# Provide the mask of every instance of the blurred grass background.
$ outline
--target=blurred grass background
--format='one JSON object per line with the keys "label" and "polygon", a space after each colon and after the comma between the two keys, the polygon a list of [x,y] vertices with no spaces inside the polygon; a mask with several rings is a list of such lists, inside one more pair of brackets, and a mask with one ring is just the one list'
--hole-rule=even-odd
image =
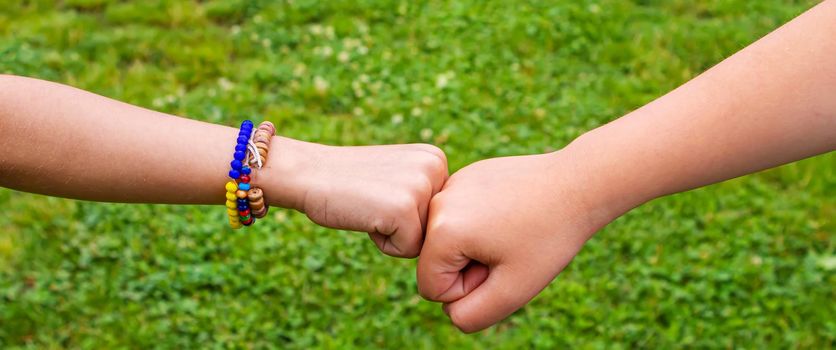
{"label": "blurred grass background", "polygon": [[[532,303],[488,332],[465,336],[450,325],[438,306],[418,298],[414,278],[414,262],[380,255],[365,235],[317,228],[300,213],[279,210],[250,230],[227,230],[222,207],[100,204],[44,197],[0,189],[0,343],[0,348],[566,348],[832,348],[836,340],[836,250],[834,246],[836,207],[836,156],[829,154],[717,185],[654,201],[616,221],[593,238],[566,271]],[[452,171],[481,158],[556,150],[587,130],[615,118],[667,92],[812,6],[814,1],[677,0],[523,1],[164,1],[67,0],[58,2],[5,0],[0,7],[0,72],[50,79],[157,110],[228,125],[250,116],[277,122],[281,134],[305,140],[341,145],[431,142],[447,151]]]}

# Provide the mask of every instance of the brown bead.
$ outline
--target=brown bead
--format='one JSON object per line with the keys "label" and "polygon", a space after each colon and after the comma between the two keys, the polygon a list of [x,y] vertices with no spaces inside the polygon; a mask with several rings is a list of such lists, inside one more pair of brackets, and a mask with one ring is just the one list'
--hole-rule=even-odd
{"label": "brown bead", "polygon": [[258,144],[260,143],[261,144],[269,145],[271,140],[271,136],[269,136],[262,134],[263,135],[256,134],[256,136],[254,136],[253,141]]}
{"label": "brown bead", "polygon": [[263,198],[263,192],[260,188],[256,187],[252,187],[247,193],[248,195],[248,199],[253,202],[259,200]]}
{"label": "brown bead", "polygon": [[274,124],[268,121],[264,121],[266,122],[262,122],[259,126],[258,129],[262,130],[266,130],[268,131],[270,135],[275,135],[276,128],[275,128]]}
{"label": "brown bead", "polygon": [[255,144],[256,147],[259,148],[269,149],[269,142],[260,141],[256,141]]}
{"label": "brown bead", "polygon": [[264,201],[265,200],[261,199],[257,201],[251,201],[249,204],[251,209],[254,210],[258,210],[264,207],[265,205]]}
{"label": "brown bead", "polygon": [[239,190],[235,192],[237,198],[243,199],[248,197],[248,195],[247,191]]}
{"label": "brown bead", "polygon": [[252,215],[257,218],[262,218],[266,216],[268,212],[268,208],[269,207],[265,206],[261,208],[260,209],[251,211]]}

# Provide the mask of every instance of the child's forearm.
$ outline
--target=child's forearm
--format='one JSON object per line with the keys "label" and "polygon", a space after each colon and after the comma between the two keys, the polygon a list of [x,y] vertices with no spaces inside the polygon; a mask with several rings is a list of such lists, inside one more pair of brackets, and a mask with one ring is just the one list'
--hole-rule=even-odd
{"label": "child's forearm", "polygon": [[[0,186],[41,194],[98,201],[188,204],[222,204],[225,200],[225,185],[238,134],[237,129],[177,117],[140,108],[67,86],[34,79],[0,75],[0,173]],[[335,147],[305,142],[277,136],[272,139],[265,167],[250,174],[251,184],[263,188],[268,204],[300,210],[322,226],[368,232],[375,244],[386,254],[403,257],[414,257],[420,252],[429,201],[447,179],[446,159],[441,149],[425,144]]]}
{"label": "child's forearm", "polygon": [[827,1],[677,89],[627,116],[587,133],[565,149],[572,154],[585,178],[583,186],[590,192],[591,207],[606,208],[600,215],[605,222],[648,200],[667,194],[691,189],[833,150],[836,146],[836,1]]}
{"label": "child's forearm", "polygon": [[[222,204],[224,200],[224,186],[238,131],[233,128],[182,118],[134,106],[64,85],[35,79],[12,76],[0,76],[0,149],[4,150],[0,158],[0,186],[41,194],[98,201],[199,204]],[[304,143],[277,137],[272,144],[283,157],[271,157],[271,161],[290,162]],[[295,188],[284,188],[269,193],[271,200],[288,205],[294,201]],[[255,176],[254,183],[266,177],[275,176],[282,164],[272,164],[271,168]]]}

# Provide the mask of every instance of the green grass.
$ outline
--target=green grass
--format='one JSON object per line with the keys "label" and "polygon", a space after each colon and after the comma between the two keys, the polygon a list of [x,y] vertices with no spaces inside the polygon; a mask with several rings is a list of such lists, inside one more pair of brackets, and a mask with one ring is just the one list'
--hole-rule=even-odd
{"label": "green grass", "polygon": [[[488,332],[465,336],[452,327],[437,305],[421,300],[415,291],[414,262],[381,256],[365,235],[317,228],[300,213],[279,210],[250,231],[228,231],[221,207],[96,204],[0,190],[0,348],[8,348],[396,348],[738,348],[832,348],[836,342],[836,224],[836,155],[829,154],[725,183],[655,201],[635,210],[600,232],[557,280],[529,305]],[[281,135],[330,144],[434,143],[446,150],[453,170],[482,158],[557,150],[580,134],[644,104],[684,82],[812,6],[813,1],[680,0],[652,1],[349,1],[163,1],[68,0],[3,2],[0,12],[0,71],[62,82],[128,102],[197,119],[231,125],[246,116],[277,121]]]}

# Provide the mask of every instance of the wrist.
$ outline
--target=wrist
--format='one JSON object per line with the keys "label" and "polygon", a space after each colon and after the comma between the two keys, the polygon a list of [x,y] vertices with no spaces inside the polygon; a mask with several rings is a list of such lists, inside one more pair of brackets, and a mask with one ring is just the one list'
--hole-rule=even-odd
{"label": "wrist", "polygon": [[644,180],[636,166],[625,159],[620,159],[619,149],[610,149],[608,142],[601,142],[603,137],[612,137],[597,133],[596,129],[581,136],[559,151],[553,152],[550,156],[558,165],[554,167],[561,170],[564,174],[569,173],[570,182],[576,191],[576,197],[591,225],[594,232],[598,230],[630,210],[656,197],[643,181],[636,181],[636,179]]}
{"label": "wrist", "polygon": [[267,203],[271,205],[303,211],[305,198],[310,187],[304,174],[305,170],[316,164],[321,148],[327,146],[291,139],[286,137],[274,136],[271,142],[270,152],[264,166],[260,170],[256,170],[256,176],[253,180],[255,184],[264,190]]}

